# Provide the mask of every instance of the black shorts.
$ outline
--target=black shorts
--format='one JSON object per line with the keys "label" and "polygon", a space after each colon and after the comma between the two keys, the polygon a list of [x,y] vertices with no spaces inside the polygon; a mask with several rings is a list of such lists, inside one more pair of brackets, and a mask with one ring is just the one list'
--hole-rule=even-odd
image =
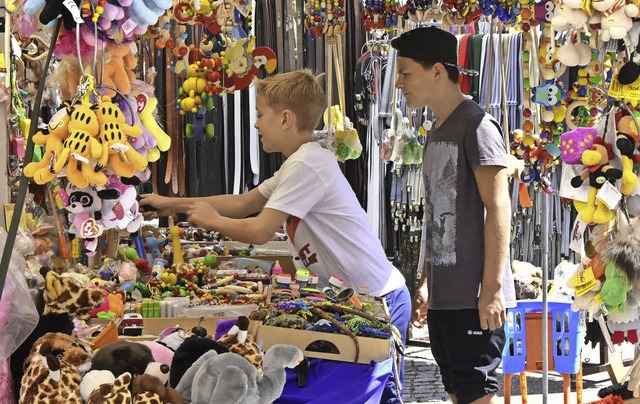
{"label": "black shorts", "polygon": [[503,327],[494,331],[482,330],[480,326],[478,310],[474,309],[448,310],[433,310],[429,309],[427,319],[431,349],[440,371],[446,392],[455,395],[459,404],[470,403],[488,394],[498,392],[498,384],[496,370],[502,361],[502,352],[505,342],[505,335]]}

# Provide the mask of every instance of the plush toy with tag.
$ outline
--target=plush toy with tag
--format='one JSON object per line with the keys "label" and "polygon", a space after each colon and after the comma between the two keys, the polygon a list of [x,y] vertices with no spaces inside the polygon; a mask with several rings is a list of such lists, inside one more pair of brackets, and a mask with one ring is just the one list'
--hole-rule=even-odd
{"label": "plush toy with tag", "polygon": [[147,167],[148,161],[136,151],[131,146],[128,141],[128,137],[141,137],[142,131],[140,127],[127,125],[123,112],[116,105],[112,103],[110,97],[104,96],[96,109],[96,114],[99,125],[99,137],[102,148],[102,153],[98,163],[101,168],[107,167],[107,161],[109,166],[117,175],[129,178],[134,176],[135,172],[143,171]]}
{"label": "plush toy with tag", "polygon": [[606,279],[602,287],[601,296],[608,311],[610,312],[617,309],[622,312],[625,312],[627,308],[626,304],[627,298],[627,293],[632,289],[632,285],[626,274],[612,262],[609,262],[605,268],[605,275]]}
{"label": "plush toy with tag", "polygon": [[621,193],[627,196],[631,194],[638,183],[638,176],[634,173],[633,168],[634,163],[640,161],[640,155],[635,153],[640,143],[637,128],[634,119],[631,115],[621,117],[617,124],[617,135],[616,146],[621,153],[622,165]]}
{"label": "plush toy with tag", "polygon": [[616,180],[622,178],[622,171],[610,165],[609,162],[613,155],[610,143],[604,142],[602,138],[597,137],[590,149],[586,150],[582,153],[581,160],[584,165],[588,168],[582,175],[574,177],[571,181],[571,185],[575,188],[579,188],[585,180],[589,180],[590,189],[587,203],[574,200],[574,205],[579,213],[582,220],[586,223],[606,223],[614,219],[616,212],[609,208],[603,203],[596,200],[597,193],[603,186],[608,181],[612,186]]}
{"label": "plush toy with tag", "polygon": [[41,24],[46,25],[61,16],[63,20],[65,29],[71,31],[79,25],[75,20],[74,15],[81,20],[79,8],[80,0],[46,0],[39,16],[39,20]]}
{"label": "plush toy with tag", "polygon": [[88,187],[83,189],[74,189],[73,187],[68,195],[68,205],[64,207],[70,214],[70,220],[69,234],[73,236],[85,240],[85,245],[89,253],[94,253],[96,249],[95,242],[97,237],[101,235],[104,229],[100,223],[101,215],[100,211],[103,199],[114,199],[119,196],[116,190],[97,190],[92,187]]}
{"label": "plush toy with tag", "polygon": [[593,8],[596,12],[590,20],[588,24],[600,24],[601,39],[606,42],[612,39],[623,39],[632,28],[633,24],[633,18],[637,16],[639,11],[637,6],[631,2],[620,0],[597,0],[590,2]]}
{"label": "plush toy with tag", "polygon": [[22,378],[19,403],[32,404],[50,402],[83,402],[80,393],[80,384],[82,375],[88,371],[91,364],[91,350],[89,346],[83,343],[76,338],[69,335],[58,333],[48,333],[37,340],[32,349],[30,355],[25,362],[25,372]]}
{"label": "plush toy with tag", "polygon": [[45,145],[45,152],[40,162],[32,162],[26,165],[23,171],[26,177],[32,177],[37,184],[43,184],[52,180],[56,174],[51,172],[50,168],[55,162],[57,157],[61,154],[63,147],[63,143],[69,134],[69,117],[67,108],[62,108],[52,117],[46,129],[38,132],[33,136],[34,143],[38,145]]}

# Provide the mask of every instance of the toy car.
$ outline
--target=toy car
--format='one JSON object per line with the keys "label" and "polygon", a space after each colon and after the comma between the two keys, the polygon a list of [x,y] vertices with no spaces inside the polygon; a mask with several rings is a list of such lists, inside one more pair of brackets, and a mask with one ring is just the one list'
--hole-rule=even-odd
{"label": "toy car", "polygon": [[120,335],[133,336],[141,336],[143,328],[143,318],[141,314],[135,313],[126,313],[119,324],[118,329]]}

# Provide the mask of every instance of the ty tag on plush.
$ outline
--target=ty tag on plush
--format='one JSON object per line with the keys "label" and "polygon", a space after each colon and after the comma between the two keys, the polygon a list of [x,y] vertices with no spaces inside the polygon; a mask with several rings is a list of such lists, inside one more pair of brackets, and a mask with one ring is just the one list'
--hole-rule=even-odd
{"label": "ty tag on plush", "polygon": [[609,182],[606,181],[596,195],[596,198],[601,202],[605,204],[610,210],[615,210],[622,197],[621,192]]}
{"label": "ty tag on plush", "polygon": [[77,24],[81,24],[85,21],[82,19],[80,11],[77,4],[72,0],[63,0],[63,5],[68,9],[72,16],[72,17]]}

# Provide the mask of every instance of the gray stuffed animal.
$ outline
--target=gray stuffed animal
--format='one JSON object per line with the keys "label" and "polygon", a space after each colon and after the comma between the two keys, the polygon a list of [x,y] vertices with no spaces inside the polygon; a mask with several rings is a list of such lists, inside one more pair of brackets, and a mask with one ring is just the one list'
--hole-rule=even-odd
{"label": "gray stuffed animal", "polygon": [[230,352],[219,354],[214,351],[209,351],[197,360],[187,371],[181,379],[176,389],[182,396],[186,404],[259,404],[270,403],[281,396],[286,379],[285,367],[293,368],[304,359],[303,353],[295,346],[281,344],[272,346],[266,353],[263,360],[263,374],[261,375],[257,368],[241,356]]}

